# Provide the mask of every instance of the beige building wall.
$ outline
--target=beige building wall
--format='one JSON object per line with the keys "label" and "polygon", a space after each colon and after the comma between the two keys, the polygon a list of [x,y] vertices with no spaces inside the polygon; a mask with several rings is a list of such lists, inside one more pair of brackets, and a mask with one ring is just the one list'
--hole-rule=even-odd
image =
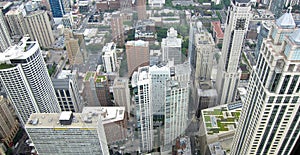
{"label": "beige building wall", "polygon": [[8,24],[9,27],[11,31],[11,35],[13,36],[14,35],[18,35],[23,36],[28,33],[27,32],[27,31],[25,23],[24,17],[21,10],[17,9],[15,10],[11,10],[5,14]]}
{"label": "beige building wall", "polygon": [[119,46],[123,46],[125,42],[124,35],[123,21],[123,17],[121,17],[119,13],[115,13],[117,14],[113,14],[111,20],[112,37],[113,41]]}
{"label": "beige building wall", "polygon": [[54,42],[54,38],[52,30],[50,23],[50,20],[46,11],[41,10],[37,10],[37,11],[32,12],[25,16],[25,22],[29,35],[32,40],[34,40],[38,41],[41,47],[49,47]]}

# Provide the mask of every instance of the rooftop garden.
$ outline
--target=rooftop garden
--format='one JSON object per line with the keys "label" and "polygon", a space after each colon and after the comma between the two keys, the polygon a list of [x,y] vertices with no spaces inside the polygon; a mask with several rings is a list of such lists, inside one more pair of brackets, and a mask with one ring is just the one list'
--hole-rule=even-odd
{"label": "rooftop garden", "polygon": [[106,76],[97,76],[96,79],[96,81],[94,82],[98,83],[106,80]]}
{"label": "rooftop garden", "polygon": [[3,63],[4,64],[0,64],[0,69],[6,69],[14,67],[15,65]]}
{"label": "rooftop garden", "polygon": [[87,72],[84,78],[85,81],[87,81],[92,77],[94,77],[95,73],[93,72]]}
{"label": "rooftop garden", "polygon": [[207,130],[207,134],[213,134],[226,131],[229,131],[230,126],[233,126],[233,128],[236,128],[236,123],[238,120],[240,116],[240,111],[236,110],[228,111],[229,110],[225,107],[220,107],[222,108],[217,108],[209,110],[204,110],[203,113],[205,124]]}

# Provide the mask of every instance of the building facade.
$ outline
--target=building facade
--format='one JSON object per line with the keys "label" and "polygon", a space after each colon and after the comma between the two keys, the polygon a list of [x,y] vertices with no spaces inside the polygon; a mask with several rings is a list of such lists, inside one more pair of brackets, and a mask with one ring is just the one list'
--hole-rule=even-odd
{"label": "building facade", "polygon": [[19,129],[19,123],[15,117],[14,116],[14,112],[11,105],[10,105],[9,101],[2,96],[0,96],[0,138],[2,142],[3,142],[8,146],[12,143],[14,138],[16,134]]}
{"label": "building facade", "polygon": [[81,52],[80,46],[79,42],[80,42],[78,38],[76,37],[71,29],[67,28],[64,31],[64,36],[66,49],[68,57],[69,62],[71,65],[78,64],[83,64],[84,60],[84,56],[83,52]]}
{"label": "building facade", "polygon": [[59,74],[56,79],[52,79],[52,81],[56,95],[57,98],[61,109],[61,111],[65,111],[80,112],[82,111],[83,105],[81,97],[79,93],[78,83],[77,81],[78,75],[76,70],[73,71],[73,72],[70,70],[62,70]]}
{"label": "building facade", "polygon": [[12,37],[14,35],[18,35],[23,36],[28,33],[27,32],[27,31],[24,18],[25,15],[23,9],[19,8],[18,8],[14,10],[11,10],[5,14],[11,33]]}
{"label": "building facade", "polygon": [[181,38],[177,38],[178,35],[176,30],[172,27],[168,30],[167,34],[167,38],[163,38],[161,43],[162,55],[162,59],[164,62],[173,61],[174,61],[175,66],[177,64],[181,64],[183,61],[181,50],[182,39]]}
{"label": "building facade", "polygon": [[54,18],[62,18],[65,13],[64,4],[63,5],[64,0],[49,0],[49,2],[51,9],[52,14]]}
{"label": "building facade", "polygon": [[59,155],[64,154],[68,155],[81,154],[90,154],[105,155],[109,154],[109,152],[105,135],[104,128],[102,123],[101,116],[91,114],[81,113],[63,112],[61,113],[52,114],[42,113],[36,114],[32,114],[28,122],[26,123],[25,128],[36,149],[39,154],[48,154]]}
{"label": "building facade", "polygon": [[134,71],[138,69],[138,67],[143,66],[149,65],[150,58],[149,49],[149,43],[141,40],[137,40],[139,41],[127,41],[125,45],[126,49],[127,60],[128,70],[128,76],[130,77]]}
{"label": "building facade", "polygon": [[300,29],[296,29],[296,25],[294,21],[291,13],[286,13],[277,20],[272,27],[271,34],[268,38],[263,40],[262,46],[258,58],[256,65],[252,72],[247,91],[247,96],[242,112],[232,146],[232,155],[245,154],[271,154],[282,155],[291,154],[293,148],[299,139],[300,133],[300,112],[299,95],[300,85],[299,87],[300,65],[299,61],[300,59]]}
{"label": "building facade", "polygon": [[104,68],[107,73],[114,72],[116,71],[117,65],[117,61],[116,48],[116,44],[112,42],[111,43],[107,43],[103,48],[102,51],[103,55],[102,56],[102,60],[104,67]]}
{"label": "building facade", "polygon": [[113,88],[113,93],[115,104],[115,105],[120,106],[124,106],[127,114],[128,118],[130,117],[131,107],[131,99],[130,92],[128,84],[129,84],[129,79],[125,77],[116,77],[114,81]]}
{"label": "building facade", "polygon": [[250,0],[235,0],[234,2],[233,0],[229,9],[228,17],[225,29],[225,32],[222,49],[222,55],[219,62],[216,85],[219,97],[218,102],[220,104],[230,103],[235,101],[237,87],[239,83],[241,72],[238,68],[239,68],[239,62],[240,56],[242,52],[243,41],[245,37],[245,33],[247,32],[250,18],[251,16],[251,5]]}
{"label": "building facade", "polygon": [[45,63],[42,55],[40,49],[38,42],[34,41],[27,41],[28,38],[24,38],[18,45],[12,46],[5,51],[4,53],[0,53],[0,79],[3,86],[10,100],[14,105],[19,118],[22,124],[25,124],[32,113],[37,113],[41,112],[46,113],[53,113],[60,112],[60,109],[50,77]]}
{"label": "building facade", "polygon": [[136,7],[136,10],[138,14],[138,20],[142,20],[147,19],[146,4],[146,0],[139,0],[135,1],[136,5],[135,3]]}
{"label": "building facade", "polygon": [[41,47],[47,47],[51,46],[52,43],[54,43],[54,38],[52,30],[50,23],[50,20],[46,11],[40,10],[36,10],[38,11],[31,12],[25,16],[25,21],[26,27],[28,31],[29,35],[32,40],[34,40],[38,41]]}
{"label": "building facade", "polygon": [[112,36],[114,38],[112,38],[115,43],[119,46],[123,46],[125,42],[124,30],[123,25],[123,18],[120,14],[119,12],[116,12],[112,14],[111,22]]}
{"label": "building facade", "polygon": [[11,39],[10,38],[9,31],[6,25],[6,20],[5,22],[4,16],[1,9],[0,10],[0,52],[4,52],[8,47],[12,45]]}

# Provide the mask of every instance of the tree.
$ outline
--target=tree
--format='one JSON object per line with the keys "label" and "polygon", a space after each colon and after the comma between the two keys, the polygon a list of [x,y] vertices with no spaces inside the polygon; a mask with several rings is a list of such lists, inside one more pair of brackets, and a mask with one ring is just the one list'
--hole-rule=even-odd
{"label": "tree", "polygon": [[160,43],[162,40],[162,38],[166,38],[167,37],[167,33],[168,29],[166,28],[156,27],[157,37],[157,39]]}

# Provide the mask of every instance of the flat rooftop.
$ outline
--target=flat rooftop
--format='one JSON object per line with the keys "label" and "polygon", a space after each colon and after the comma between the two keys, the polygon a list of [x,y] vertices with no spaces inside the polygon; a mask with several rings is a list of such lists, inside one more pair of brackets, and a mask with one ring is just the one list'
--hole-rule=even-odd
{"label": "flat rooftop", "polygon": [[213,29],[216,33],[216,37],[219,38],[223,38],[224,36],[224,34],[221,28],[221,26],[220,21],[212,21],[211,23],[213,27]]}
{"label": "flat rooftop", "polygon": [[26,128],[54,128],[52,129],[59,128],[57,129],[66,128],[96,128],[98,127],[99,115],[95,114],[83,113],[73,113],[73,116],[71,125],[61,125],[59,122],[60,119],[64,119],[70,116],[69,115],[68,113],[65,113],[61,115],[61,113],[33,113],[25,125]]}
{"label": "flat rooftop", "polygon": [[233,131],[236,129],[239,117],[240,117],[242,106],[241,102],[237,102],[235,103],[218,106],[202,110],[202,117],[206,134],[211,135]]}
{"label": "flat rooftop", "polygon": [[84,77],[84,81],[89,81],[91,77],[92,78],[93,76],[93,79],[96,73],[93,71],[89,71],[87,72],[86,73]]}
{"label": "flat rooftop", "polygon": [[82,113],[89,114],[94,114],[101,115],[101,117],[103,125],[106,124],[115,122],[124,120],[125,118],[125,107],[84,107]]}

